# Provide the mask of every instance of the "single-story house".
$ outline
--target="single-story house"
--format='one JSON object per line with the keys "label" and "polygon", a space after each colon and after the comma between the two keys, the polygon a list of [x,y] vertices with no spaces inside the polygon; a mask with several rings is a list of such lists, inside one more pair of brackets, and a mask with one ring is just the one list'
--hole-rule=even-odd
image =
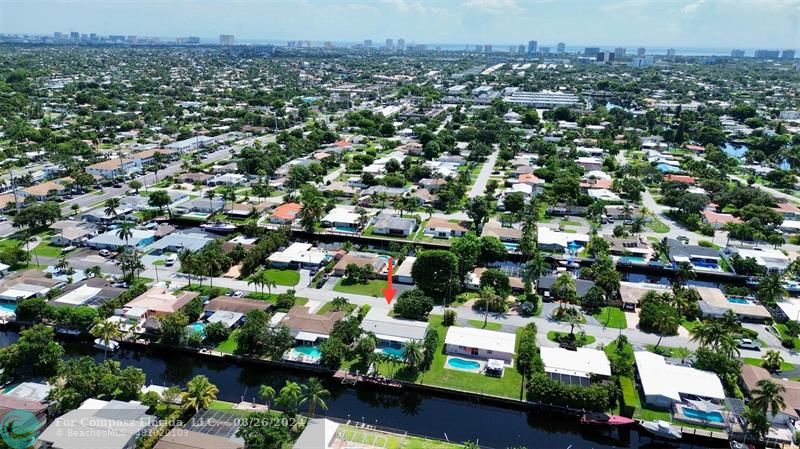
{"label": "single-story house", "polygon": [[300,204],[296,203],[285,203],[275,208],[270,215],[269,220],[270,223],[284,225],[290,225],[295,219],[302,208]]}
{"label": "single-story house", "polygon": [[200,250],[213,240],[202,233],[182,232],[173,232],[152,243],[149,249],[156,251],[158,255],[169,252],[179,252],[185,249],[196,251]]}
{"label": "single-story house", "polygon": [[663,182],[675,182],[693,185],[696,181],[694,177],[686,175],[669,174],[665,174],[663,178]]}
{"label": "single-story house", "polygon": [[728,297],[718,288],[712,287],[694,286],[702,299],[699,303],[699,307],[703,317],[720,318],[728,311],[733,311],[740,320],[749,321],[762,322],[772,318],[770,312],[762,305],[750,299],[737,297]]}
{"label": "single-story house", "polygon": [[571,350],[558,347],[540,347],[540,354],[544,367],[545,373],[552,379],[565,383],[585,386],[589,386],[591,376],[599,376],[605,378],[611,377],[611,368],[610,363],[604,351],[594,349],[582,348]]}
{"label": "single-story house", "polygon": [[638,379],[645,399],[645,404],[656,407],[670,409],[674,403],[681,402],[687,395],[717,402],[724,400],[725,396],[721,381],[716,374],[686,366],[669,364],[663,356],[645,351],[635,351],[634,355]]}
{"label": "single-story house", "polygon": [[323,249],[315,247],[309,243],[294,242],[289,247],[271,254],[268,258],[271,266],[283,268],[288,267],[294,268],[301,267],[317,267],[322,265],[330,259],[329,253]]}
{"label": "single-story house", "polygon": [[184,202],[175,208],[174,211],[177,215],[186,214],[192,212],[196,212],[208,214],[216,213],[224,208],[225,201],[218,199],[199,198]]}
{"label": "single-story house", "polygon": [[335,324],[337,322],[345,317],[347,313],[340,311],[330,311],[323,315],[314,314],[310,312],[308,307],[296,306],[290,309],[286,315],[279,323],[289,328],[291,334],[297,341],[307,343],[314,343],[321,339],[327,339]]}
{"label": "single-story house", "polygon": [[123,313],[124,317],[130,320],[140,322],[152,316],[163,316],[178,311],[196,297],[199,296],[199,293],[190,291],[174,292],[162,287],[152,287],[145,292],[132,300],[123,306]]}
{"label": "single-story house", "polygon": [[333,274],[337,276],[344,276],[347,265],[354,264],[362,267],[366,266],[370,266],[376,275],[382,273],[387,267],[388,261],[388,257],[378,255],[373,253],[359,252],[351,251],[343,256],[335,265],[333,269]]}
{"label": "single-story house", "polygon": [[[93,237],[86,242],[87,246],[98,250],[102,249],[115,250],[126,245],[126,240],[119,237],[117,229],[113,229]],[[131,229],[131,235],[128,239],[127,244],[136,248],[142,248],[154,242],[155,240],[155,232],[151,230]]]}
{"label": "single-story house", "polygon": [[60,229],[57,234],[50,237],[50,241],[51,245],[64,247],[69,246],[80,246],[94,236],[96,231],[93,227],[71,227]]}
{"label": "single-story house", "polygon": [[725,213],[720,213],[707,209],[706,209],[701,212],[703,222],[710,225],[715,229],[719,229],[728,223],[741,223],[742,221],[736,217],[731,214]]}
{"label": "single-story house", "polygon": [[234,312],[241,313],[245,315],[252,310],[261,310],[268,311],[272,306],[272,304],[264,301],[228,296],[219,296],[212,299],[205,305],[204,310],[205,317],[210,316],[219,311]]}
{"label": "single-story house", "polygon": [[56,418],[39,436],[37,442],[41,447],[49,449],[90,449],[94,448],[113,449],[133,449],[141,435],[144,435],[151,426],[155,425],[158,420],[155,416],[147,414],[149,407],[136,402],[106,401],[91,398],[84,401],[80,407]]}
{"label": "single-story house", "polygon": [[42,183],[33,185],[20,190],[19,192],[22,197],[32,197],[39,201],[44,201],[46,200],[62,194],[67,188],[63,185],[54,181],[47,181]]}
{"label": "single-story house", "polygon": [[126,206],[121,206],[115,210],[116,214],[107,214],[104,206],[101,206],[83,213],[80,220],[92,223],[106,223],[117,220],[122,220],[129,221],[132,219],[131,214],[135,211],[131,208]]}
{"label": "single-story house", "polygon": [[445,343],[445,351],[452,355],[463,355],[477,358],[501,360],[507,364],[512,363],[515,354],[516,334],[473,328],[452,326],[448,328]]}
{"label": "single-story house", "polygon": [[210,186],[231,185],[240,185],[246,183],[247,177],[243,175],[232,173],[227,173],[225,174],[220,174],[206,181],[206,184]]}
{"label": "single-story house", "polygon": [[633,311],[639,304],[641,300],[648,291],[655,291],[658,293],[671,292],[671,287],[668,285],[622,281],[620,282],[619,293],[622,304],[624,309]]}
{"label": "single-story house", "polygon": [[635,205],[628,205],[627,208],[623,205],[606,205],[604,208],[604,216],[610,220],[632,220],[636,216],[640,215],[640,210],[639,206]]}
{"label": "single-story house", "polygon": [[407,341],[422,341],[425,337],[428,325],[428,322],[401,319],[390,317],[386,315],[386,311],[376,308],[372,308],[367,314],[361,324],[361,328],[366,332],[372,332],[378,340],[379,346],[384,345],[396,348],[401,348]]}
{"label": "single-story house", "polygon": [[590,240],[588,234],[570,233],[559,231],[543,226],[539,226],[537,230],[538,239],[537,240],[537,246],[541,249],[556,251],[564,251],[568,249],[571,243],[578,245],[583,246]]}
{"label": "single-story house", "polygon": [[609,245],[609,253],[613,255],[639,257],[645,260],[649,258],[652,252],[648,241],[642,237],[631,236],[627,237],[615,237],[612,235],[604,235],[603,239],[607,241]]}
{"label": "single-story house", "polygon": [[440,178],[422,178],[418,183],[419,187],[426,189],[431,192],[437,192],[441,187],[447,183],[447,180]]}
{"label": "single-story house", "polygon": [[399,283],[406,284],[413,284],[413,279],[411,273],[411,271],[416,260],[416,257],[412,256],[408,256],[403,260],[399,266],[394,269],[394,280]]}
{"label": "single-story house", "polygon": [[183,183],[193,184],[197,183],[198,184],[205,184],[209,179],[213,178],[213,175],[204,173],[189,173],[180,175],[176,178]]}
{"label": "single-story house", "polygon": [[495,219],[490,219],[484,226],[481,235],[484,236],[489,236],[498,238],[501,242],[518,243],[522,237],[522,230],[514,227],[505,226]]}
{"label": "single-story house", "polygon": [[62,295],[59,296],[48,302],[54,306],[74,306],[85,305],[97,307],[104,303],[110,299],[115,298],[125,291],[126,289],[111,286],[108,282],[101,278],[88,278],[83,281],[66,286]]}
{"label": "single-story house", "polygon": [[[135,210],[149,209],[152,208],[149,204],[149,196],[139,195],[133,195],[120,198],[120,202],[121,206]],[[188,198],[188,194],[178,191],[166,191],[172,203],[166,207],[170,207]]]}
{"label": "single-story house", "polygon": [[0,300],[13,301],[35,297],[43,297],[49,292],[66,284],[62,281],[46,277],[42,275],[38,270],[31,269],[9,275],[0,281]]}
{"label": "single-story house", "polygon": [[[540,276],[537,286],[537,291],[546,301],[551,299],[550,291],[555,282],[558,277],[551,275],[547,275],[543,276]],[[595,284],[593,281],[584,279],[575,279],[576,292],[579,298],[582,298]]]}
{"label": "single-story house", "polygon": [[759,388],[758,382],[762,380],[768,380],[781,386],[785,389],[781,396],[785,405],[780,413],[769,414],[768,418],[771,425],[767,437],[772,440],[791,442],[797,430],[797,424],[800,420],[800,382],[773,377],[767,370],[759,366],[743,364],[741,368],[740,383],[742,390],[748,397],[752,397],[752,392]]}
{"label": "single-story house", "polygon": [[358,229],[359,215],[352,211],[347,209],[337,207],[328,212],[321,220],[321,225],[324,227],[330,227],[342,230],[353,230]]}
{"label": "single-story house", "polygon": [[722,257],[720,251],[714,248],[705,247],[697,245],[684,244],[674,239],[668,238],[667,243],[669,247],[669,256],[672,263],[677,264],[683,262],[690,263],[694,269],[716,271],[720,271],[719,262]]}
{"label": "single-story house", "polygon": [[398,236],[407,237],[413,233],[416,228],[417,223],[415,219],[409,218],[402,218],[388,214],[381,214],[377,216],[373,225],[372,232],[379,235]]}
{"label": "single-story house", "polygon": [[772,209],[779,213],[786,219],[795,219],[800,218],[800,207],[794,204],[785,202],[783,203],[778,203],[776,207]]}
{"label": "single-story house", "polygon": [[749,258],[753,258],[759,266],[766,268],[770,272],[781,273],[787,270],[791,261],[783,252],[777,249],[766,247],[749,248],[731,247],[729,249],[732,254],[737,254],[744,259]]}
{"label": "single-story house", "polygon": [[424,234],[436,238],[442,238],[447,239],[453,237],[461,237],[469,231],[469,222],[458,222],[454,223],[444,219],[434,217],[429,219],[425,228]]}

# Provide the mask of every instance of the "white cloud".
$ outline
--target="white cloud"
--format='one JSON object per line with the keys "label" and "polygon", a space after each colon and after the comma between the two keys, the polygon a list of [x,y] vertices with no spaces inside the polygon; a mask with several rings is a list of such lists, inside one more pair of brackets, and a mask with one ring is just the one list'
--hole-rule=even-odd
{"label": "white cloud", "polygon": [[466,0],[463,5],[465,8],[478,9],[492,14],[509,13],[515,13],[523,11],[523,8],[519,6],[515,0]]}
{"label": "white cloud", "polygon": [[684,6],[680,11],[684,14],[692,14],[696,12],[706,1],[707,0],[697,0]]}

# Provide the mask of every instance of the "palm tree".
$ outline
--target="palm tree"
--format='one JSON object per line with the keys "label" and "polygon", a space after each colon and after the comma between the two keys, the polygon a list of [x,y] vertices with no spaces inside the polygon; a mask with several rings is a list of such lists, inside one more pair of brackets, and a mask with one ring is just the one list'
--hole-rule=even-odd
{"label": "palm tree", "polygon": [[532,284],[535,290],[538,286],[539,278],[546,273],[547,265],[543,256],[537,249],[533,249],[530,255],[530,258],[525,265],[523,275],[526,284]]}
{"label": "palm tree", "polygon": [[722,338],[728,331],[716,321],[705,322],[695,327],[692,332],[691,341],[699,343],[702,346],[707,346],[713,348],[711,349],[718,347]]}
{"label": "palm tree", "polygon": [[276,393],[275,389],[271,386],[267,385],[260,385],[258,393],[260,398],[264,400],[268,407],[271,406],[271,402],[274,397]]}
{"label": "palm tree", "polygon": [[311,377],[306,384],[301,386],[303,396],[299,403],[299,405],[306,403],[308,404],[308,414],[313,417],[315,414],[316,407],[318,406],[324,410],[327,410],[327,405],[324,399],[330,396],[330,392],[326,390],[319,379],[315,377]]}
{"label": "palm tree", "polygon": [[209,285],[213,290],[213,278],[225,267],[224,262],[221,258],[217,257],[203,257],[201,262],[207,272],[209,276]]}
{"label": "palm tree", "polygon": [[488,324],[488,315],[490,308],[493,308],[505,300],[495,293],[494,289],[489,287],[485,287],[480,290],[480,298],[484,304],[484,329]]}
{"label": "palm tree", "polygon": [[213,200],[216,196],[216,192],[212,189],[210,189],[205,192],[204,196],[209,199],[210,210],[214,210],[213,204]]}
{"label": "palm tree", "polygon": [[757,291],[756,296],[765,306],[772,307],[776,305],[778,301],[784,297],[786,291],[782,281],[781,275],[777,273],[771,273],[761,279]]}
{"label": "palm tree", "polygon": [[297,408],[302,395],[302,390],[299,384],[287,380],[284,387],[282,387],[275,402],[281,405],[285,414],[293,417],[297,412]]}
{"label": "palm tree", "polygon": [[255,273],[249,277],[247,282],[248,286],[252,284],[257,288],[261,287],[261,292],[263,295],[264,277],[262,276],[263,270],[259,270],[259,271]]}
{"label": "palm tree", "polygon": [[655,348],[658,348],[665,334],[671,334],[680,326],[680,319],[677,313],[673,313],[673,310],[664,308],[659,308],[654,324],[655,329],[659,334],[659,338]]}
{"label": "palm tree", "polygon": [[416,340],[408,340],[403,346],[403,360],[411,369],[416,369],[423,363],[424,357],[424,349],[422,343]]}
{"label": "palm tree", "polygon": [[114,322],[106,320],[98,320],[91,329],[90,331],[93,336],[102,340],[104,344],[104,360],[107,356],[107,351],[110,341],[121,336],[121,333],[117,326]]}
{"label": "palm tree", "polygon": [[690,349],[683,347],[679,347],[672,350],[672,355],[677,358],[681,358],[680,359],[682,363],[692,355],[693,353]]}
{"label": "palm tree", "polygon": [[118,229],[116,234],[118,238],[125,240],[126,247],[129,246],[129,240],[133,235],[132,231],[133,227],[132,223],[126,221],[122,223]]}
{"label": "palm tree", "polygon": [[777,372],[781,370],[781,365],[785,362],[780,352],[775,350],[768,350],[762,357],[761,362],[761,366],[769,371],[773,372]]}
{"label": "palm tree", "polygon": [[556,278],[551,288],[551,295],[562,304],[559,306],[563,309],[567,303],[572,303],[577,299],[577,294],[575,280],[570,273],[563,273]]}
{"label": "palm tree", "polygon": [[662,255],[666,258],[670,257],[669,256],[669,245],[666,236],[659,241],[653,242],[652,247],[654,253],[653,256],[654,260],[659,260]]}
{"label": "palm tree", "polygon": [[760,411],[765,414],[768,412],[774,415],[783,410],[786,406],[783,397],[785,390],[784,386],[773,382],[768,379],[760,379],[757,384],[757,388],[751,391],[751,397],[750,406]]}
{"label": "palm tree", "polygon": [[631,232],[636,235],[638,236],[640,234],[644,227],[645,222],[645,218],[641,215],[637,215],[633,220],[630,226],[631,226]]}
{"label": "palm tree", "polygon": [[181,394],[183,402],[183,407],[184,411],[196,411],[208,408],[211,403],[216,400],[216,396],[219,391],[217,387],[209,381],[207,377],[203,375],[197,375],[187,383],[187,390]]}
{"label": "palm tree", "polygon": [[115,221],[118,215],[118,210],[120,207],[120,198],[113,197],[106,200],[104,204],[105,205],[104,214],[108,217],[112,217]]}

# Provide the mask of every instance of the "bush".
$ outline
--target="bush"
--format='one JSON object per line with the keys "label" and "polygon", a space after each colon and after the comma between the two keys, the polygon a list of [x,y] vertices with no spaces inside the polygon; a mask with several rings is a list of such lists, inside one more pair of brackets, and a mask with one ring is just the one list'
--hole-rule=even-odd
{"label": "bush", "polygon": [[528,400],[548,404],[554,404],[586,410],[601,411],[609,410],[616,401],[615,386],[604,383],[594,383],[586,387],[575,385],[569,385],[550,379],[543,373],[534,374],[528,383]]}
{"label": "bush", "polygon": [[395,314],[407,319],[420,320],[424,320],[433,308],[433,300],[429,297],[421,290],[415,288],[404,292],[398,297],[393,309]]}
{"label": "bush", "polygon": [[706,240],[702,240],[698,241],[698,243],[699,246],[709,248],[713,248],[714,246],[715,245],[711,242]]}
{"label": "bush", "polygon": [[535,315],[537,311],[537,304],[533,302],[526,301],[520,305],[519,310],[520,315],[528,317]]}
{"label": "bush", "polygon": [[[707,236],[712,236],[712,238],[715,234],[715,231],[714,227],[708,224],[702,224],[699,226],[699,230],[701,234]],[[702,241],[698,243],[701,245]]]}
{"label": "bush", "polygon": [[371,308],[372,307],[368,304],[364,304],[359,307],[357,315],[359,321],[363,321],[364,318],[370,310]]}
{"label": "bush", "polygon": [[278,310],[287,310],[291,308],[295,305],[295,295],[293,290],[290,290],[285,293],[279,294],[277,297],[275,305]]}
{"label": "bush", "polygon": [[782,346],[788,349],[794,349],[794,339],[790,337],[786,337],[788,338],[783,338],[781,341]]}
{"label": "bush", "polygon": [[230,333],[229,329],[225,327],[222,323],[218,322],[208,324],[205,328],[205,338],[206,342],[210,345],[215,346],[223,341],[227,339]]}
{"label": "bush", "polygon": [[454,325],[457,316],[457,312],[454,310],[446,310],[443,315],[443,317],[442,324],[447,327]]}
{"label": "bush", "polygon": [[517,362],[517,370],[524,374],[539,373],[543,372],[544,368],[536,342],[537,326],[533,323],[528,323],[520,333]]}

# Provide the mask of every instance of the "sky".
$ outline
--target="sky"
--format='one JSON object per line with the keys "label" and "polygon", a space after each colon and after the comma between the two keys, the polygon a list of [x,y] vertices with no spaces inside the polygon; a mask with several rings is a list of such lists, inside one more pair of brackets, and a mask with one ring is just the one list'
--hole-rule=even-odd
{"label": "sky", "polygon": [[554,47],[557,42],[565,42],[569,46],[591,45],[608,46],[699,48],[800,48],[800,0],[0,0],[0,33],[50,34],[55,31],[168,37],[197,36],[214,39],[220,34],[234,34],[239,42],[250,40],[296,40],[354,42],[372,39],[375,44],[382,44],[386,38],[404,38],[407,43],[450,44],[522,44],[535,39],[539,44]]}

